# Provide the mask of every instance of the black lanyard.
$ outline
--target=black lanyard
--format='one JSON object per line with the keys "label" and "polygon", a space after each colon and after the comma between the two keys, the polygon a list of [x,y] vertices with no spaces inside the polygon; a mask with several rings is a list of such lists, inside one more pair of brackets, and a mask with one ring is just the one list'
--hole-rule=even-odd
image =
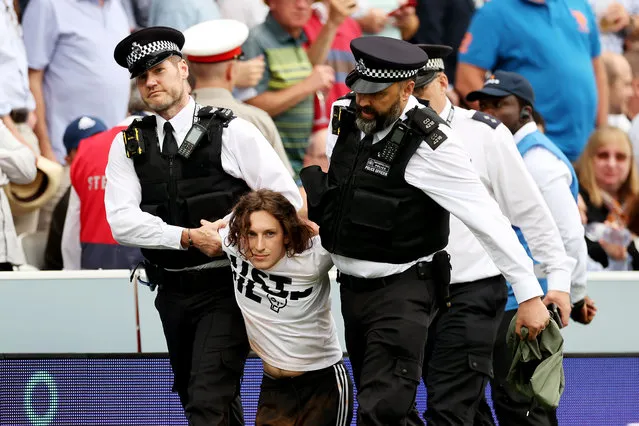
{"label": "black lanyard", "polygon": [[451,105],[451,107],[447,117],[446,122],[449,126],[451,126],[454,115],[454,106]]}

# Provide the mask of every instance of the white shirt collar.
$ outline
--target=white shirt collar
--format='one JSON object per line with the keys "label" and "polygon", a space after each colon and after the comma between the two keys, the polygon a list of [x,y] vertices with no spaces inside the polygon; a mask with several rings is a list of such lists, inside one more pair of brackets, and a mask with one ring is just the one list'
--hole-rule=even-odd
{"label": "white shirt collar", "polygon": [[[181,110],[172,118],[169,121],[173,127],[178,146],[180,146],[182,140],[192,125],[195,108],[195,102],[193,98],[189,96],[189,101],[185,107]],[[160,145],[161,146],[164,139],[164,124],[167,120],[156,114],[156,122]]]}
{"label": "white shirt collar", "polygon": [[[410,96],[409,100],[404,108],[403,112],[399,119],[403,120],[407,118],[406,114],[412,109],[420,103],[417,100],[414,96]],[[375,133],[373,139],[373,143],[377,143],[389,134],[390,131],[393,127],[394,123],[386,128],[379,131]],[[362,131],[361,135],[362,139],[365,136]]]}
{"label": "white shirt collar", "polygon": [[447,96],[446,99],[446,103],[443,109],[439,115],[440,117],[450,125],[450,123],[448,123],[449,115],[453,106]]}
{"label": "white shirt collar", "polygon": [[514,139],[516,144],[517,144],[524,138],[530,134],[536,132],[534,131],[538,131],[538,128],[536,123],[531,121],[532,122],[527,123],[518,130],[514,135]]}

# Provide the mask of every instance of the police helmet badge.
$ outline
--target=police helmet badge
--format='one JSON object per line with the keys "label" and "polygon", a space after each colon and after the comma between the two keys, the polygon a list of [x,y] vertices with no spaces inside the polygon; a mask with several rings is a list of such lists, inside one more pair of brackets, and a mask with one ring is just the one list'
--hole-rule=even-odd
{"label": "police helmet badge", "polygon": [[131,46],[131,55],[137,57],[141,56],[142,49],[140,45],[136,42],[133,42]]}
{"label": "police helmet badge", "polygon": [[360,58],[357,62],[356,67],[358,72],[362,74],[364,74],[366,70],[366,67],[362,58]]}

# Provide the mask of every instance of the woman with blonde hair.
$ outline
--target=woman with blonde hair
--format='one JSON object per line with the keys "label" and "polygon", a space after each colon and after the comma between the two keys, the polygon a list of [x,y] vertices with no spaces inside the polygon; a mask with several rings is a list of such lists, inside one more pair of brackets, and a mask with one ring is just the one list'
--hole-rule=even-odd
{"label": "woman with blonde hair", "polygon": [[576,170],[580,185],[580,194],[586,206],[586,236],[589,256],[604,268],[619,270],[639,269],[639,252],[632,241],[634,237],[627,228],[634,205],[639,196],[639,177],[635,163],[631,143],[626,133],[616,127],[603,127],[594,131],[577,163]]}

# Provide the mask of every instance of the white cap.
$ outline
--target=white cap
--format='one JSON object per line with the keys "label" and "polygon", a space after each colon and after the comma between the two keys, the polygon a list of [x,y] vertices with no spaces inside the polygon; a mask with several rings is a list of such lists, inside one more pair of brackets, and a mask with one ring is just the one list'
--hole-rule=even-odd
{"label": "white cap", "polygon": [[242,54],[241,47],[248,37],[249,31],[248,27],[241,22],[234,20],[220,19],[203,22],[193,26],[184,31],[185,41],[182,51],[189,61],[194,62],[213,63],[225,61],[239,57]]}

